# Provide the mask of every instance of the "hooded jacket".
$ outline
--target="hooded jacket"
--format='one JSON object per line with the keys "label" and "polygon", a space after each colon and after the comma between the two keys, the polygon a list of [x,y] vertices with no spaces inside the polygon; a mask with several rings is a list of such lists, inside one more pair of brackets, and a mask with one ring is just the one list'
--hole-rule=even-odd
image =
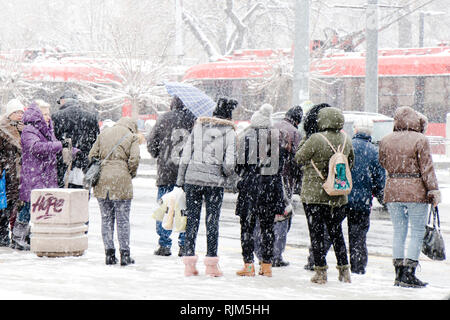
{"label": "hooded jacket", "polygon": [[0,119],[0,176],[5,168],[7,172],[6,176],[7,194],[7,199],[13,199],[17,200],[19,197],[19,188],[21,165],[22,152],[21,141],[21,132],[23,124],[12,121],[6,117]]}
{"label": "hooded jacket", "polygon": [[317,119],[317,123],[319,132],[311,135],[301,146],[297,152],[295,158],[298,163],[303,166],[302,188],[301,193],[302,202],[308,204],[324,204],[336,207],[342,206],[347,203],[348,199],[346,195],[338,196],[329,196],[325,191],[322,186],[325,181],[320,177],[312,165],[310,160],[312,160],[325,179],[327,178],[329,161],[334,152],[325,140],[318,133],[322,134],[336,147],[343,144],[346,138],[344,153],[347,157],[350,168],[353,166],[354,158],[354,154],[351,139],[342,132],[344,124],[344,118],[343,114],[339,109],[331,107],[320,109]]}
{"label": "hooded jacket", "polygon": [[139,139],[137,135],[137,122],[128,117],[123,117],[112,127],[106,128],[101,132],[89,153],[89,159],[95,157],[101,160],[104,160],[109,153],[122,137],[127,136],[113,152],[107,160],[103,161],[101,168],[101,172],[99,180],[97,184],[94,188],[94,196],[101,199],[118,200],[131,200],[133,197],[133,191],[132,180],[136,175],[139,164],[140,158]]}
{"label": "hooded jacket", "polygon": [[147,139],[147,148],[152,157],[157,158],[157,174],[156,185],[159,186],[176,184],[178,172],[178,162],[182,151],[182,147],[186,141],[193,127],[195,118],[194,115],[181,104],[176,104],[174,110],[169,111],[159,116],[154,126]]}
{"label": "hooded jacket", "polygon": [[51,119],[48,125],[45,121],[42,113],[38,106],[33,103],[25,112],[23,118],[24,128],[21,135],[22,155],[22,167],[20,179],[20,200],[28,202],[30,201],[31,190],[45,188],[58,188],[56,162],[57,162],[56,155],[62,151],[62,143],[56,139],[53,129],[53,125]]}
{"label": "hooded jacket", "polygon": [[384,194],[384,202],[414,202],[427,203],[431,201],[429,191],[438,190],[438,184],[434,169],[429,142],[424,133],[427,123],[426,117],[419,114],[409,107],[401,107],[396,110],[394,117],[394,127],[393,132],[384,137],[380,142],[379,147],[379,159],[380,163],[387,171],[387,176]]}
{"label": "hooded jacket", "polygon": [[372,200],[375,195],[381,203],[383,200],[383,191],[385,183],[385,170],[381,166],[378,159],[378,151],[375,145],[371,143],[371,136],[364,133],[356,133],[352,140],[355,156],[355,162],[353,168],[351,169],[352,179],[354,182],[352,190],[348,197],[348,206],[356,210],[361,210],[369,213],[372,206]]}
{"label": "hooded jacket", "polygon": [[235,146],[236,140],[235,127],[232,121],[214,117],[202,117],[198,118],[186,143],[183,148],[182,156],[180,160],[178,173],[177,184],[179,186],[186,184],[215,187],[227,187],[235,182],[235,175],[234,171],[235,165]]}

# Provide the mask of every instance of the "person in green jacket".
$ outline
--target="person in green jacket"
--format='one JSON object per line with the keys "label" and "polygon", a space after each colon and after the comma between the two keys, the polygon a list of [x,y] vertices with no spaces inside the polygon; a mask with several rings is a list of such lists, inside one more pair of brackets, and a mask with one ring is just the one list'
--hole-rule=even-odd
{"label": "person in green jacket", "polygon": [[316,273],[310,281],[317,283],[327,283],[327,268],[326,255],[328,250],[324,246],[324,224],[326,226],[333,245],[337,261],[337,268],[339,272],[339,280],[345,282],[351,282],[350,277],[347,251],[342,229],[342,222],[345,218],[345,214],[341,207],[348,202],[346,195],[336,196],[331,196],[327,194],[322,186],[325,181],[321,178],[311,162],[313,162],[324,178],[327,179],[329,161],[334,152],[327,142],[320,134],[326,137],[335,148],[345,143],[344,153],[348,159],[349,166],[352,167],[354,160],[354,154],[351,139],[342,131],[344,124],[344,117],[342,111],[336,108],[331,107],[320,110],[317,117],[318,132],[313,134],[307,139],[302,141],[294,159],[303,167],[303,173],[301,193],[301,197],[307,220],[314,259],[314,269]]}

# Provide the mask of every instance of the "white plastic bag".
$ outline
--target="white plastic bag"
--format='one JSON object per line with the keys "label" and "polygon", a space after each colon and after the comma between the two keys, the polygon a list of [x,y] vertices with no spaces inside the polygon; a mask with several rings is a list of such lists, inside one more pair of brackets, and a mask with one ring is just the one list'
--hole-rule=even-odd
{"label": "white plastic bag", "polygon": [[185,194],[181,187],[175,187],[172,191],[162,196],[162,202],[167,206],[167,210],[162,221],[162,227],[167,230],[172,230],[175,222],[175,231],[182,232],[185,230],[186,221],[186,217],[183,217],[181,212],[186,209],[186,203]]}

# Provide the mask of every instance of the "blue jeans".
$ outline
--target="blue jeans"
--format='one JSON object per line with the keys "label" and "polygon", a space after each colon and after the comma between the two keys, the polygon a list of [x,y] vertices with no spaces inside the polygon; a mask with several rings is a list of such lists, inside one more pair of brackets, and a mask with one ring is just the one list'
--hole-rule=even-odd
{"label": "blue jeans", "polygon": [[29,223],[30,219],[30,202],[24,202],[24,204],[20,210],[17,219],[17,221],[24,223]]}
{"label": "blue jeans", "polygon": [[393,259],[405,259],[405,244],[408,232],[409,223],[411,226],[410,242],[407,249],[406,258],[416,261],[418,261],[420,254],[424,236],[427,216],[428,212],[428,203],[423,203],[392,202],[386,204],[391,217],[394,231],[393,242]]}
{"label": "blue jeans", "polygon": [[[171,238],[170,238],[172,231],[173,230],[167,230],[162,227],[162,221],[156,221],[156,231],[159,236],[159,240],[158,242],[161,247],[166,247],[171,248],[172,242]],[[158,188],[157,201],[161,199],[163,195],[170,192],[174,189],[175,185],[171,183],[171,185],[158,186]],[[180,231],[178,239],[178,244],[180,247],[184,246],[185,238],[185,233]]]}

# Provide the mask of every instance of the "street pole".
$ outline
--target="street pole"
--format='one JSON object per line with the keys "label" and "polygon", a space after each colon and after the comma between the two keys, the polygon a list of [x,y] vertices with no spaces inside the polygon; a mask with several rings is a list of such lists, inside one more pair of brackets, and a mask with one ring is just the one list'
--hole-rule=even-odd
{"label": "street pole", "polygon": [[419,47],[423,47],[424,45],[424,16],[425,16],[424,12],[420,12],[419,15]]}
{"label": "street pole", "polygon": [[366,13],[366,67],[365,86],[365,106],[364,110],[367,112],[371,112],[378,113],[378,7],[377,0],[368,0],[368,3]]}
{"label": "street pole", "polygon": [[[424,104],[425,100],[424,99],[425,81],[425,77],[421,76],[418,76],[415,81],[414,101],[415,109],[416,110],[422,113],[424,113]],[[419,16],[419,47],[423,47],[424,45],[424,23],[425,13],[420,11]]]}
{"label": "street pole", "polygon": [[184,51],[183,28],[182,21],[182,12],[183,0],[175,0],[175,54],[177,58],[177,64],[181,65],[183,61]]}
{"label": "street pole", "polygon": [[293,105],[298,105],[302,102],[309,99],[309,83],[310,61],[310,46],[309,23],[310,7],[309,0],[295,0],[295,20],[294,55],[292,101]]}

